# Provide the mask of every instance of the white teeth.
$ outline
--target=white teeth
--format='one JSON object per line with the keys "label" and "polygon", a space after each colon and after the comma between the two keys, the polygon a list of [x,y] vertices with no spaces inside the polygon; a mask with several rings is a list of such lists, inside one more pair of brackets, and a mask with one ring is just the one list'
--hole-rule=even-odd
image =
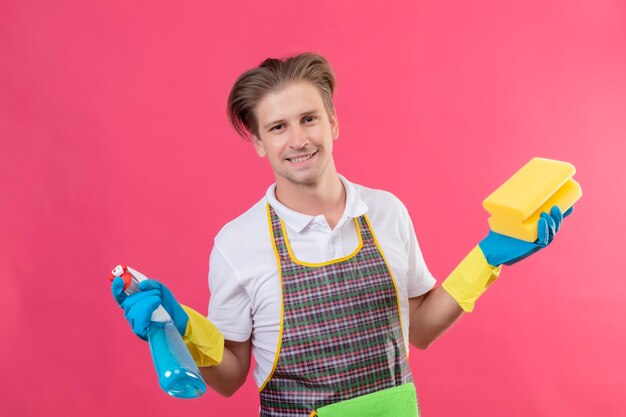
{"label": "white teeth", "polygon": [[296,163],[304,161],[309,159],[314,155],[310,154],[312,155],[309,155],[297,158],[291,158],[290,161]]}

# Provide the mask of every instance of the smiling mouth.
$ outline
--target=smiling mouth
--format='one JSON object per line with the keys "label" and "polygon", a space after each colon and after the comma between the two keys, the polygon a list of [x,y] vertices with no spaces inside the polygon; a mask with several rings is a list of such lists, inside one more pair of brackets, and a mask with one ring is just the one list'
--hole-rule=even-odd
{"label": "smiling mouth", "polygon": [[303,162],[310,159],[315,155],[316,155],[318,151],[316,151],[310,154],[296,157],[289,158],[285,158],[289,161],[293,163],[298,163]]}

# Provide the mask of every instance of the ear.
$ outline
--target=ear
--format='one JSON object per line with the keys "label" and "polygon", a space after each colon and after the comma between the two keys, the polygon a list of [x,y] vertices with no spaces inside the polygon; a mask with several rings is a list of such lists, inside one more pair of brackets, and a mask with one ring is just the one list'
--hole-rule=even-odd
{"label": "ear", "polygon": [[339,124],[337,116],[336,111],[337,110],[333,109],[333,113],[329,115],[329,121],[333,140],[337,140],[339,136]]}
{"label": "ear", "polygon": [[262,140],[255,135],[251,135],[251,140],[255,149],[256,153],[257,151],[258,156],[262,158],[266,156],[266,152],[264,148],[264,144],[263,144]]}

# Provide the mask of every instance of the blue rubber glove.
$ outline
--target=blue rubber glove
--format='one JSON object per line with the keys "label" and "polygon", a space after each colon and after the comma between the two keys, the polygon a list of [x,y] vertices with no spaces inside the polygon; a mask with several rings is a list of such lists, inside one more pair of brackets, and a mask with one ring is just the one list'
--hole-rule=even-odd
{"label": "blue rubber glove", "polygon": [[126,318],[129,322],[134,333],[143,340],[147,340],[147,329],[151,321],[152,312],[161,304],[172,319],[176,328],[182,336],[185,334],[189,317],[182,307],[176,300],[172,293],[162,284],[155,280],[146,280],[139,283],[138,288],[142,291],[129,295],[123,292],[124,282],[120,277],[115,277],[112,283],[112,292],[113,296],[124,312]]}
{"label": "blue rubber glove", "polygon": [[550,211],[549,215],[543,211],[538,222],[538,239],[534,242],[528,242],[490,231],[486,238],[481,241],[479,245],[488,263],[493,266],[506,265],[511,265],[522,260],[549,245],[552,241],[560,228],[563,219],[573,212],[573,206],[563,214],[557,206],[553,206]]}

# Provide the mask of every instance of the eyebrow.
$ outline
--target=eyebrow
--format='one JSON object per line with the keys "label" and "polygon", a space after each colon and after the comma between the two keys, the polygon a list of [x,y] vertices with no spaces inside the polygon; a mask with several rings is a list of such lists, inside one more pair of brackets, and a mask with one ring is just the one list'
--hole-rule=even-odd
{"label": "eyebrow", "polygon": [[[263,126],[264,130],[274,125],[279,123],[283,123],[286,119],[280,119],[268,123]],[[321,112],[319,110],[315,109],[316,110],[311,110],[303,112],[298,116],[302,117],[313,114],[317,114]]]}

